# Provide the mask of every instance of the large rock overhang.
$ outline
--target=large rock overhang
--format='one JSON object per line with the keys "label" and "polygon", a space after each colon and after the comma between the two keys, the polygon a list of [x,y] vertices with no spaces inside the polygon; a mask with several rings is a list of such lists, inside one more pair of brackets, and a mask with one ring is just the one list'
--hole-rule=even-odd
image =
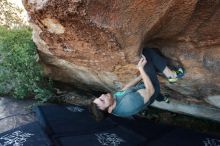
{"label": "large rock overhang", "polygon": [[169,60],[169,64],[174,65],[182,65],[186,70],[186,76],[176,84],[169,84],[164,78],[160,78],[161,83],[164,90],[168,89],[171,94],[174,91],[179,93],[191,101],[194,99],[199,100],[199,103],[206,104],[206,100],[213,96],[220,95],[220,5],[218,0],[207,0],[203,1],[191,0],[184,0],[180,1],[176,0],[127,0],[126,2],[119,0],[65,0],[61,1],[51,0],[22,0],[28,12],[33,29],[33,38],[38,47],[39,56],[44,67],[45,74],[59,81],[70,83],[81,88],[87,88],[97,90],[114,91],[133,78],[137,76],[136,64],[144,47],[157,47]]}

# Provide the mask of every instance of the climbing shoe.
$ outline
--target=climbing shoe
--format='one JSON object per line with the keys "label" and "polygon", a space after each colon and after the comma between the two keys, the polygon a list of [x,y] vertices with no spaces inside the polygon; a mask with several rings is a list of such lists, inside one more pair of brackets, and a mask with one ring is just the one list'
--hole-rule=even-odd
{"label": "climbing shoe", "polygon": [[168,78],[168,81],[171,83],[175,83],[178,79],[183,78],[183,77],[185,73],[183,68],[181,67],[173,67],[172,71],[175,73],[176,73],[176,78]]}
{"label": "climbing shoe", "polygon": [[168,97],[169,96],[164,96],[164,97],[163,101],[167,103],[171,102],[170,101]]}
{"label": "climbing shoe", "polygon": [[162,94],[160,93],[156,98],[155,100],[159,102],[164,102],[169,103],[170,102],[169,99],[170,96],[167,94]]}

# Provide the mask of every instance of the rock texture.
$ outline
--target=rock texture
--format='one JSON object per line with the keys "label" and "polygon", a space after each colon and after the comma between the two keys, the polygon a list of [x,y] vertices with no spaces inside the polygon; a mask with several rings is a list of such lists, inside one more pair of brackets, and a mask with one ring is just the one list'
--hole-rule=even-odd
{"label": "rock texture", "polygon": [[141,53],[143,47],[157,47],[166,57],[170,59],[170,64],[181,65],[186,69],[186,74],[185,78],[174,85],[168,83],[162,79],[163,86],[176,91],[184,95],[201,99],[213,95],[220,95],[220,1],[218,0],[150,0],[64,0],[60,1],[54,0],[23,0],[23,3],[30,17],[30,21],[34,31],[33,38],[38,47],[40,59],[44,67],[46,74],[56,80],[73,84],[78,87],[99,90],[113,91],[120,87],[123,83],[127,82],[136,76],[137,72],[135,65]]}

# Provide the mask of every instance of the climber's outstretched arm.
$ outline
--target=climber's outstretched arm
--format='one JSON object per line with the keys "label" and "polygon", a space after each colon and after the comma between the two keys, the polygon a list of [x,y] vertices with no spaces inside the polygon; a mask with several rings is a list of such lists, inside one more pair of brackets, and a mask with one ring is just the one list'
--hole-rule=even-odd
{"label": "climber's outstretched arm", "polygon": [[131,87],[136,85],[136,84],[142,80],[142,78],[140,74],[138,77],[132,80],[128,83],[124,85],[124,87],[120,90],[125,90]]}

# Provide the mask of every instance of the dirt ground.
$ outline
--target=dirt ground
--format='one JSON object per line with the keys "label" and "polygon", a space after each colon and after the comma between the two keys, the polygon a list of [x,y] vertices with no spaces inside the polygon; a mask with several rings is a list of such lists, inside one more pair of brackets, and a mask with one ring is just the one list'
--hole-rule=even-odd
{"label": "dirt ground", "polygon": [[192,129],[199,132],[204,132],[213,134],[218,135],[220,135],[220,123],[218,122],[205,119],[202,119],[190,116],[174,113],[167,111],[158,109],[151,107],[149,109],[144,111],[139,114],[147,119],[156,123],[163,123],[176,126],[181,127]]}

